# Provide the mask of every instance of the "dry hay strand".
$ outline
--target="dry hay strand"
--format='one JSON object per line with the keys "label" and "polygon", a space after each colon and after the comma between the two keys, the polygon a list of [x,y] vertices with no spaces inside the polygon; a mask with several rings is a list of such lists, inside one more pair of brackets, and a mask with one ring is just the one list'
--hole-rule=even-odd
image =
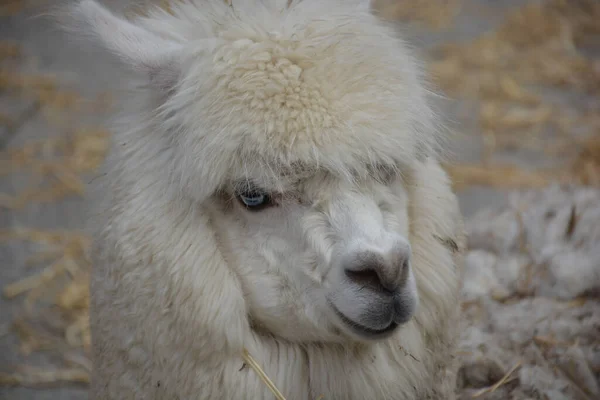
{"label": "dry hay strand", "polygon": [[480,397],[485,394],[494,392],[500,387],[508,382],[512,374],[524,363],[521,359],[520,361],[515,364],[500,380],[490,387],[484,388],[478,391],[471,396],[472,398],[476,398]]}
{"label": "dry hay strand", "polygon": [[392,20],[417,21],[426,25],[430,28],[437,29],[442,29],[448,27],[461,10],[463,0],[416,0],[412,1],[394,0],[376,0],[371,3],[373,8],[383,19]]}
{"label": "dry hay strand", "polygon": [[263,382],[269,389],[273,394],[277,400],[285,400],[285,398],[281,392],[277,388],[275,385],[255,360],[245,348],[242,354],[243,359],[259,376],[259,377]]}
{"label": "dry hay strand", "polygon": [[80,383],[89,384],[90,381],[89,372],[85,370],[77,368],[71,368],[48,370],[28,366],[20,368],[21,371],[9,374],[4,373],[0,373],[0,386],[32,386],[39,387],[40,385],[47,386],[66,382],[73,383]]}

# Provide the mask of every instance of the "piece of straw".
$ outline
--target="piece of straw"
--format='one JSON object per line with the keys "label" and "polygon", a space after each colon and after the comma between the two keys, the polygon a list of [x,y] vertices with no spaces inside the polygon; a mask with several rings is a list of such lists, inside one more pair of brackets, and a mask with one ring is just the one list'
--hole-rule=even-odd
{"label": "piece of straw", "polygon": [[266,374],[246,349],[245,348],[242,354],[244,360],[259,376],[263,382],[271,391],[274,395],[277,400],[285,400],[285,398]]}
{"label": "piece of straw", "polygon": [[83,383],[88,384],[90,380],[88,372],[82,369],[76,368],[49,370],[45,370],[34,368],[27,368],[27,371],[23,373],[14,373],[10,374],[0,373],[0,386],[28,386],[54,384],[55,383],[64,382]]}
{"label": "piece of straw", "polygon": [[512,374],[524,363],[521,359],[520,361],[515,364],[497,383],[489,387],[484,388],[473,394],[471,398],[476,398],[486,393],[492,393],[498,389],[501,386],[508,382]]}

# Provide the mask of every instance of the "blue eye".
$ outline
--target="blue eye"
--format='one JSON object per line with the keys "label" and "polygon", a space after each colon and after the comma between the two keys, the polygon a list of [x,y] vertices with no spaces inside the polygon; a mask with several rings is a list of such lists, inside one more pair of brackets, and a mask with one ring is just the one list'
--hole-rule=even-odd
{"label": "blue eye", "polygon": [[245,193],[241,193],[237,195],[242,204],[249,209],[259,209],[264,207],[270,204],[270,198],[267,194],[258,192],[249,192]]}

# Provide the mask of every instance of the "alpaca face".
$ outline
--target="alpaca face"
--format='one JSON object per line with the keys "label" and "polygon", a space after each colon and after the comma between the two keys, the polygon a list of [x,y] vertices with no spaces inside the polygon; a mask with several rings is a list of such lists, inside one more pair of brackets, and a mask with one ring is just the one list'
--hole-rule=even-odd
{"label": "alpaca face", "polygon": [[210,215],[215,235],[228,267],[238,276],[247,299],[247,313],[254,328],[295,341],[375,340],[391,335],[414,315],[418,300],[409,240],[408,195],[401,177],[409,175],[427,157],[435,154],[439,139],[417,64],[405,44],[390,30],[369,13],[366,0],[253,0],[234,2],[195,0],[172,4],[173,14],[155,11],[149,16],[128,21],[117,17],[91,0],[83,0],[73,11],[82,32],[90,33],[146,80],[138,99],[142,112],[127,115],[128,131],[122,132],[130,143],[120,156],[126,171],[133,179],[146,178],[159,194],[138,194],[147,202],[159,202],[171,194],[170,201]]}
{"label": "alpaca face", "polygon": [[291,178],[284,182],[271,183],[265,176],[249,177],[232,185],[227,194],[216,196],[210,207],[230,265],[240,277],[248,300],[249,314],[256,328],[292,340],[337,340],[344,337],[360,340],[373,340],[388,337],[414,315],[418,300],[415,280],[411,265],[411,249],[408,236],[407,196],[399,175],[384,171],[376,171],[372,175],[350,182],[322,171]]}

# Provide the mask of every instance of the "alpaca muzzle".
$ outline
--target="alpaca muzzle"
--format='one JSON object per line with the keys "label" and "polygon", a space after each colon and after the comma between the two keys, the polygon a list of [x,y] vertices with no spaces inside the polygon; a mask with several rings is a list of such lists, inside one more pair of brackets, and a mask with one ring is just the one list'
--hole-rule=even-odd
{"label": "alpaca muzzle", "polygon": [[343,271],[344,277],[341,288],[330,300],[330,305],[333,309],[342,326],[353,335],[358,336],[362,339],[378,339],[387,337],[401,325],[409,322],[415,312],[418,299],[415,280],[410,266],[410,245],[401,242],[390,251],[384,253],[372,251],[362,252],[346,258],[346,266]]}

